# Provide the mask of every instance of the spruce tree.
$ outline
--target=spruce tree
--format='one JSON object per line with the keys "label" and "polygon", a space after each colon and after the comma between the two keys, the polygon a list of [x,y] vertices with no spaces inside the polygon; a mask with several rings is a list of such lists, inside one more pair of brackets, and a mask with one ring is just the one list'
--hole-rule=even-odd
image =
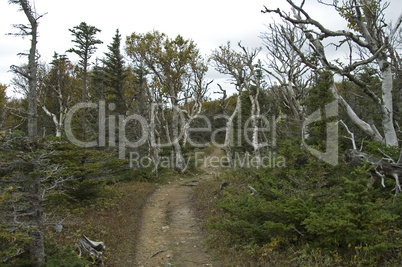
{"label": "spruce tree", "polygon": [[[69,30],[75,39],[71,41],[75,43],[75,48],[72,48],[66,51],[71,52],[76,54],[80,57],[79,65],[83,73],[83,85],[81,97],[81,101],[84,102],[87,100],[87,84],[88,68],[90,65],[90,60],[91,56],[95,53],[97,44],[102,44],[103,42],[95,38],[96,34],[101,31],[97,28],[89,25],[82,21],[79,26],[76,26]],[[81,117],[81,121],[83,140],[85,141],[85,135],[86,130],[85,117],[83,113]]]}
{"label": "spruce tree", "polygon": [[108,46],[109,52],[105,53],[105,59],[103,60],[104,66],[105,78],[106,84],[110,89],[109,93],[112,95],[112,100],[116,102],[117,111],[124,116],[127,110],[127,106],[125,101],[124,88],[124,81],[127,76],[127,72],[124,63],[123,56],[120,50],[121,37],[118,28],[114,37],[112,43]]}

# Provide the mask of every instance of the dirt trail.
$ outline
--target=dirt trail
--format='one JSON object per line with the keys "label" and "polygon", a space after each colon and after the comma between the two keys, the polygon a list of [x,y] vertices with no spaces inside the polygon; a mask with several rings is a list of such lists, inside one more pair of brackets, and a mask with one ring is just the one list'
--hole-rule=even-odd
{"label": "dirt trail", "polygon": [[[210,168],[206,168],[207,174],[198,175],[192,178],[179,180],[160,186],[150,198],[144,208],[142,216],[142,224],[137,245],[136,256],[137,266],[147,266],[151,267],[164,266],[181,266],[185,267],[200,266],[222,266],[213,261],[211,254],[207,251],[205,243],[205,237],[200,227],[200,223],[195,214],[191,200],[192,193],[194,188],[201,180],[211,178],[215,170]],[[221,151],[215,150],[211,155],[218,155]],[[208,166],[207,162],[204,166]]]}

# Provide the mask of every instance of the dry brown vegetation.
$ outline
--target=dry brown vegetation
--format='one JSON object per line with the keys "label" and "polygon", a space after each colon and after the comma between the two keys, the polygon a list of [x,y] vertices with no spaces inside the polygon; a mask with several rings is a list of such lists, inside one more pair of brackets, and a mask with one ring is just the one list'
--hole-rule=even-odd
{"label": "dry brown vegetation", "polygon": [[102,187],[94,200],[90,203],[85,200],[87,207],[76,208],[71,212],[79,214],[72,219],[66,221],[64,229],[61,233],[54,234],[55,238],[66,244],[70,245],[76,242],[77,238],[84,234],[94,241],[103,241],[107,248],[105,255],[106,259],[105,262],[106,266],[134,266],[134,259],[135,247],[141,221],[141,211],[144,204],[148,197],[156,188],[155,184],[143,182],[130,181],[132,182],[122,182],[115,184]]}

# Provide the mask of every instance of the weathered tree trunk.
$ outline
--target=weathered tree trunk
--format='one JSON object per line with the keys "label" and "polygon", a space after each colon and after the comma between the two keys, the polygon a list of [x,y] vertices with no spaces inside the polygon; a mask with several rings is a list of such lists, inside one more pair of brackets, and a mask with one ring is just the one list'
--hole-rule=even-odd
{"label": "weathered tree trunk", "polygon": [[33,262],[33,266],[38,267],[45,262],[45,258],[44,237],[43,229],[44,221],[43,216],[42,201],[43,201],[42,197],[40,177],[36,176],[33,179],[33,183],[31,189],[31,198],[32,208],[33,216],[32,214],[33,229],[30,230],[31,243],[30,246],[30,253],[31,261]]}
{"label": "weathered tree trunk", "polygon": [[344,99],[341,95],[339,95],[338,91],[335,84],[333,82],[330,87],[330,89],[334,97],[340,105],[346,112],[348,116],[355,125],[366,134],[371,137],[374,141],[381,142],[383,141],[383,138],[374,125],[371,125],[363,120],[357,115],[353,109]]}
{"label": "weathered tree trunk", "polygon": [[150,146],[155,167],[155,174],[157,178],[158,176],[159,157],[160,149],[160,142],[161,141],[157,142],[157,137],[158,135],[158,140],[160,140],[159,134],[157,132],[156,128],[155,119],[158,115],[158,113],[156,109],[158,108],[156,103],[152,103],[151,106],[151,110],[150,123],[149,128],[150,134],[149,139],[150,137]]}
{"label": "weathered tree trunk", "polygon": [[252,134],[252,140],[253,152],[255,157],[257,161],[257,166],[259,166],[261,161],[260,148],[258,130],[259,132],[258,123],[258,122],[260,118],[260,108],[258,100],[259,96],[259,91],[260,87],[258,82],[256,90],[254,93],[249,87],[249,98],[251,102],[251,111],[252,129],[253,129]]}
{"label": "weathered tree trunk", "polygon": [[[37,106],[37,68],[36,51],[38,28],[38,20],[41,16],[37,16],[34,10],[32,10],[30,3],[26,0],[20,0],[17,2],[15,1],[11,3],[18,3],[28,19],[30,24],[29,32],[25,28],[23,35],[31,35],[31,45],[28,57],[28,73],[25,75],[28,80],[28,136],[34,138],[37,134],[37,119],[38,115]],[[31,241],[30,254],[32,262],[34,262],[33,266],[41,266],[45,261],[45,254],[43,232],[43,218],[42,201],[40,177],[34,176],[31,188],[31,202],[33,215],[32,220],[35,227],[30,231]]]}
{"label": "weathered tree trunk", "polygon": [[37,115],[38,117],[37,108],[37,68],[36,53],[37,39],[38,19],[35,15],[34,11],[31,9],[31,5],[25,0],[20,0],[19,3],[21,7],[29,21],[30,25],[31,45],[28,57],[28,74],[27,72],[28,83],[28,136],[37,136]]}
{"label": "weathered tree trunk", "polygon": [[[366,162],[370,163],[374,165],[374,167],[371,171],[373,177],[379,177],[383,179],[387,177],[395,179],[396,189],[396,193],[401,192],[401,188],[399,179],[402,175],[402,163],[401,159],[396,163],[374,157],[360,151],[354,150],[349,150],[345,152],[344,159],[347,164],[354,166],[359,166]],[[384,182],[381,183],[385,186]]]}
{"label": "weathered tree trunk", "polygon": [[231,147],[233,143],[233,137],[234,133],[233,124],[234,119],[239,112],[241,108],[241,94],[242,90],[238,91],[237,101],[235,109],[231,115],[226,123],[226,126],[225,139],[223,147],[225,151],[229,166],[232,170],[234,166],[232,154]]}
{"label": "weathered tree trunk", "polygon": [[173,117],[173,132],[172,130],[173,136],[173,145],[175,152],[175,160],[176,168],[181,171],[184,171],[184,159],[182,153],[181,146],[179,140],[179,132],[177,127],[178,125],[178,114],[174,114]]}
{"label": "weathered tree trunk", "polygon": [[[81,94],[81,102],[84,103],[86,102],[87,86],[87,72],[88,60],[85,55],[84,63],[83,76],[83,86]],[[85,143],[86,139],[86,121],[85,114],[84,110],[82,110],[81,117],[82,139]],[[88,53],[84,54],[87,55],[87,54]]]}
{"label": "weathered tree trunk", "polygon": [[[188,110],[183,110],[183,114],[187,115],[187,121],[183,122],[182,130],[184,135],[183,138],[183,147],[185,147],[188,139],[188,130],[191,124],[201,113],[205,95],[207,93],[209,85],[214,81],[211,81],[204,83],[205,76],[207,72],[207,68],[199,68],[193,67],[194,77],[194,85],[191,92],[189,93],[193,95],[193,99],[194,105],[188,107]],[[186,97],[186,102],[189,97]],[[191,90],[191,87],[188,88]]]}
{"label": "weathered tree trunk", "polygon": [[[379,5],[373,5],[371,1],[333,1],[333,3],[328,5],[334,7],[340,14],[343,17],[341,10],[353,10],[354,14],[348,22],[353,24],[356,28],[353,30],[342,30],[334,31],[324,27],[321,23],[313,19],[304,9],[304,2],[299,6],[292,0],[286,0],[291,7],[293,14],[284,12],[279,9],[271,9],[265,8],[264,13],[276,13],[283,19],[287,21],[303,31],[304,35],[308,39],[322,66],[330,70],[347,78],[362,89],[362,90],[377,106],[382,116],[381,124],[384,135],[384,139],[373,126],[361,120],[347,103],[336,91],[335,85],[331,88],[334,95],[338,101],[346,110],[353,123],[376,141],[384,142],[389,146],[398,146],[398,140],[393,119],[393,71],[391,67],[391,63],[393,59],[393,42],[397,42],[394,38],[394,34],[400,30],[402,17],[400,17],[394,27],[388,33],[388,26],[384,18],[385,15],[383,6]],[[350,59],[348,64],[341,63],[336,61],[330,61],[327,57],[327,46],[323,43],[334,37],[340,39],[335,45],[337,49],[347,45],[350,51],[349,55]],[[381,83],[381,96],[376,92],[365,82],[359,76],[359,69],[363,66],[370,66],[370,64],[376,65],[380,73]],[[311,68],[316,70],[320,67],[307,59],[307,54],[293,44],[292,48],[295,48],[304,63]],[[311,27],[315,27],[314,31]]]}
{"label": "weathered tree trunk", "polygon": [[258,102],[258,94],[254,97],[249,97],[252,102],[252,115],[253,129],[252,138],[253,152],[256,157],[258,160],[259,163],[260,161],[260,149],[258,132],[259,130],[258,125],[258,121],[260,118],[260,110]]}
{"label": "weathered tree trunk", "polygon": [[392,93],[393,85],[393,77],[392,73],[391,64],[385,60],[381,59],[379,62],[380,68],[382,72],[383,79],[382,84],[382,96],[380,106],[381,106],[382,122],[385,140],[386,145],[391,146],[398,146],[398,140],[395,129],[393,119],[393,97]]}
{"label": "weathered tree trunk", "polygon": [[193,109],[190,112],[184,111],[188,116],[187,120],[182,124],[184,124],[182,128],[183,136],[183,147],[185,147],[187,143],[188,139],[188,129],[189,129],[191,124],[197,117],[197,116],[201,114],[202,108],[202,99],[196,99],[195,102]]}
{"label": "weathered tree trunk", "polygon": [[29,57],[29,61],[28,65],[29,71],[29,85],[28,120],[28,136],[37,136],[37,115],[38,117],[37,108],[37,71],[36,54],[37,32],[37,24],[35,20],[35,25],[32,26],[32,36],[31,47]]}
{"label": "weathered tree trunk", "polygon": [[179,121],[180,111],[177,104],[175,97],[172,97],[171,100],[173,110],[172,121],[172,136],[173,138],[172,143],[174,148],[175,154],[175,166],[178,170],[183,171],[184,171],[184,159],[182,153],[181,146],[179,140],[180,140],[179,131]]}
{"label": "weathered tree trunk", "polygon": [[58,118],[57,119],[57,115],[51,112],[50,112],[43,104],[42,109],[49,117],[51,117],[53,122],[55,126],[56,132],[56,137],[61,137],[64,123],[64,120],[66,112],[61,108],[60,109],[60,113]]}
{"label": "weathered tree trunk", "polygon": [[289,105],[289,107],[294,118],[299,121],[303,118],[304,118],[303,112],[303,108],[301,106],[300,101],[297,100],[295,96],[295,91],[294,93],[293,85],[289,84],[287,84],[286,86],[285,84],[286,92],[286,99]]}
{"label": "weathered tree trunk", "polygon": [[95,260],[93,267],[94,266],[104,266],[103,255],[106,249],[106,247],[103,242],[95,241],[93,241],[88,238],[84,235],[83,236],[83,237],[78,240],[78,244],[79,254],[80,257],[84,257],[88,259]]}

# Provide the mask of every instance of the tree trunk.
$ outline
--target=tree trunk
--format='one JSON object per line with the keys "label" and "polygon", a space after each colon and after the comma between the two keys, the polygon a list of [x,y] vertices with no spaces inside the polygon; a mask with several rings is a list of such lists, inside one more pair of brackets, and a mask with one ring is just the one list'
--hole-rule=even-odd
{"label": "tree trunk", "polygon": [[259,87],[258,89],[257,87],[255,95],[250,94],[249,96],[251,103],[251,115],[253,131],[252,134],[252,140],[253,152],[257,161],[258,161],[257,166],[259,166],[261,162],[260,149],[258,134],[259,129],[258,126],[258,121],[260,118],[260,109],[258,100],[259,92]]}
{"label": "tree trunk", "polygon": [[31,26],[30,33],[32,38],[30,50],[28,58],[28,82],[29,86],[28,91],[28,136],[36,136],[37,134],[37,79],[37,70],[36,53],[37,37],[37,33],[38,23],[31,8],[29,3],[25,0],[19,0],[22,9],[27,17]]}
{"label": "tree trunk", "polygon": [[385,160],[374,157],[360,151],[354,150],[349,150],[345,152],[344,159],[347,164],[354,166],[359,166],[367,162],[373,164],[375,167],[371,171],[373,176],[378,177],[378,176],[382,178],[387,177],[391,177],[389,178],[395,179],[396,188],[396,192],[400,192],[401,190],[399,179],[402,175],[402,163],[400,159],[397,163],[392,163]]}
{"label": "tree trunk", "polygon": [[33,224],[33,228],[30,232],[31,241],[30,250],[30,254],[31,260],[33,264],[32,266],[38,267],[42,265],[45,261],[44,235],[43,230],[43,216],[42,201],[41,186],[40,177],[35,176],[34,179],[31,190],[31,200],[33,212],[33,216],[32,220]]}
{"label": "tree trunk", "polygon": [[36,27],[32,31],[32,41],[30,53],[29,58],[29,64],[28,62],[30,75],[29,82],[29,86],[28,119],[28,136],[37,136],[37,76],[37,66],[35,56],[36,58],[36,36],[37,32]]}
{"label": "tree trunk", "polygon": [[294,118],[299,121],[303,118],[304,118],[303,113],[303,109],[300,104],[300,102],[296,99],[294,89],[293,91],[293,87],[290,83],[286,85],[284,85],[286,89],[286,97],[288,101],[289,106]]}
{"label": "tree trunk", "polygon": [[172,102],[173,111],[172,122],[172,131],[173,139],[172,141],[175,152],[175,165],[178,170],[183,171],[184,171],[184,159],[182,154],[181,147],[179,140],[179,121],[180,111],[177,105],[176,100],[172,98],[171,102]]}
{"label": "tree trunk", "polygon": [[[84,103],[86,102],[86,98],[87,80],[87,67],[88,61],[85,57],[84,63],[83,78],[83,85],[81,97],[81,102]],[[81,118],[82,136],[82,141],[85,142],[86,140],[86,125],[85,112],[86,111],[82,110]]]}
{"label": "tree trunk", "polygon": [[55,126],[56,132],[56,137],[61,137],[62,133],[63,121],[62,123],[63,116],[60,112],[60,115],[58,120],[57,115],[51,112],[50,112],[43,104],[42,109],[49,117],[51,117],[53,122]]}
{"label": "tree trunk", "polygon": [[232,155],[231,146],[233,142],[233,123],[235,116],[239,113],[241,106],[241,90],[238,91],[237,101],[235,109],[229,118],[226,124],[226,131],[224,145],[223,147],[226,153],[227,158],[229,166],[232,170],[234,166]]}
{"label": "tree trunk", "polygon": [[393,119],[393,95],[392,97],[393,81],[391,65],[385,60],[379,60],[379,64],[382,71],[383,80],[382,83],[382,99],[381,104],[382,122],[384,133],[385,141],[386,145],[391,146],[398,146],[398,140],[395,129]]}
{"label": "tree trunk", "polygon": [[249,67],[251,71],[251,73],[254,78],[256,86],[255,91],[254,93],[252,89],[251,88],[250,83],[248,80],[246,83],[249,93],[249,98],[251,102],[251,116],[253,124],[253,132],[252,139],[253,151],[254,155],[258,162],[256,166],[260,166],[261,162],[260,148],[259,139],[259,132],[258,121],[260,120],[261,116],[261,112],[259,103],[259,99],[260,89],[261,87],[259,78],[252,63],[252,61],[250,61]]}
{"label": "tree trunk", "polygon": [[189,129],[191,124],[197,117],[201,113],[202,109],[202,104],[200,101],[196,100],[195,106],[192,110],[191,114],[188,115],[188,117],[187,121],[183,122],[184,126],[182,127],[183,137],[183,147],[185,147],[187,143],[188,137],[188,129]]}
{"label": "tree trunk", "polygon": [[150,146],[153,156],[153,160],[155,167],[155,174],[157,178],[158,176],[159,157],[160,147],[160,140],[158,143],[156,137],[158,134],[156,130],[155,118],[158,116],[158,112],[154,109],[158,108],[156,103],[152,103],[151,106],[151,112],[149,129],[150,133]]}
{"label": "tree trunk", "polygon": [[348,116],[355,125],[366,134],[371,137],[374,141],[381,142],[383,142],[383,138],[374,125],[370,125],[370,124],[362,120],[355,112],[352,108],[341,95],[339,95],[338,91],[335,84],[333,82],[330,88],[330,89],[333,95],[338,102],[341,106],[346,112]]}

